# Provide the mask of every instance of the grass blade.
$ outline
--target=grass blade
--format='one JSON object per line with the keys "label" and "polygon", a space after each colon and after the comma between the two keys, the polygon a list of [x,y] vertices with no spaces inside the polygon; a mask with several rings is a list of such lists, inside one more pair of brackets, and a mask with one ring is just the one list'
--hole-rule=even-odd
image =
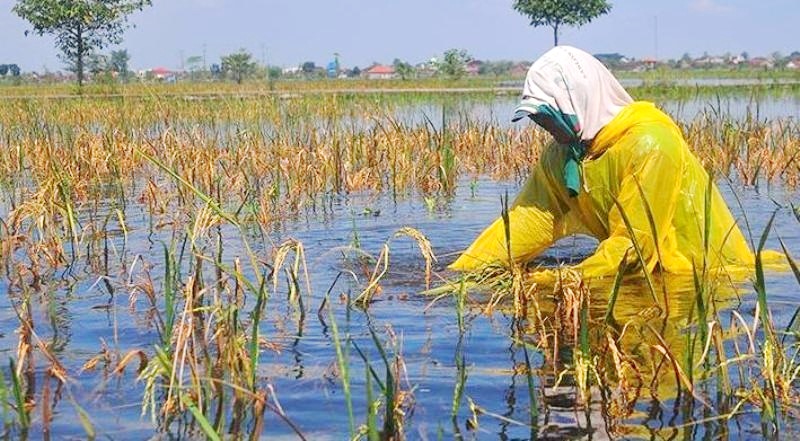
{"label": "grass blade", "polygon": [[341,375],[342,386],[346,404],[348,415],[350,439],[353,439],[355,435],[355,423],[350,385],[349,368],[349,355],[345,345],[342,344],[337,323],[334,316],[332,308],[329,311],[329,319],[331,327],[334,345],[336,353],[337,362]]}
{"label": "grass blade", "polygon": [[13,358],[10,358],[9,364],[12,381],[12,390],[17,408],[17,411],[19,418],[20,425],[23,430],[30,428],[30,417],[26,405],[25,399],[23,395],[20,380],[16,370],[16,364]]}
{"label": "grass blade", "polygon": [[619,291],[622,284],[623,278],[627,265],[627,258],[630,250],[626,250],[619,264],[616,276],[613,283],[607,308],[604,320],[605,324],[612,324],[614,320],[613,314]]}
{"label": "grass blade", "polygon": [[154,157],[149,155],[140,149],[136,149],[137,153],[164,171],[179,183],[191,191],[202,200],[216,212],[216,214],[223,218],[235,226],[239,227],[239,222],[235,217],[228,213],[212,198],[200,190],[184,178],[178,174],[175,170],[164,164]]}
{"label": "grass blade", "polygon": [[639,182],[639,181],[634,174],[634,181],[636,185],[644,206],[646,215],[650,229],[656,254],[658,261],[660,278],[661,278],[662,293],[665,311],[664,310],[665,316],[669,316],[669,299],[663,266],[662,254],[660,249],[659,238],[654,217],[652,213],[651,207]]}
{"label": "grass blade", "polygon": [[203,432],[208,439],[212,441],[221,441],[221,437],[219,435],[215,430],[211,424],[202,413],[194,404],[195,403],[190,403],[188,399],[184,399],[188,409],[191,413],[200,426]]}
{"label": "grass blade", "polygon": [[641,248],[636,237],[635,232],[625,211],[624,208],[617,198],[612,196],[613,201],[619,211],[623,221],[629,233],[631,241],[641,267],[641,269],[646,281],[648,289],[655,304],[660,307],[650,272],[648,268],[646,259],[645,259]]}

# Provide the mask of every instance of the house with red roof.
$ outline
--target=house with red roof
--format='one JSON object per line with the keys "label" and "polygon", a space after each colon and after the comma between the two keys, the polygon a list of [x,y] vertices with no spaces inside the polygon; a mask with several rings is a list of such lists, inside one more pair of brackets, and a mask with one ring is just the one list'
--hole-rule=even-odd
{"label": "house with red roof", "polygon": [[364,72],[367,79],[391,79],[396,77],[395,67],[377,64],[371,67]]}
{"label": "house with red roof", "polygon": [[149,74],[154,78],[160,80],[169,78],[176,75],[176,72],[164,67],[155,67],[149,70]]}

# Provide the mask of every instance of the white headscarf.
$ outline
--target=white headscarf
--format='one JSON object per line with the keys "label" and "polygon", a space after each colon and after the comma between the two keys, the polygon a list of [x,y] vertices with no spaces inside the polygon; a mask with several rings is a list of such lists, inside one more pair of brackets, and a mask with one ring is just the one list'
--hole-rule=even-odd
{"label": "white headscarf", "polygon": [[515,113],[514,122],[527,115],[539,112],[542,105],[547,105],[560,112],[568,119],[576,122],[577,127],[572,128],[580,141],[589,141],[627,105],[633,101],[631,97],[600,61],[582,50],[568,46],[557,46],[548,51],[535,61],[528,71],[523,90],[523,98]]}

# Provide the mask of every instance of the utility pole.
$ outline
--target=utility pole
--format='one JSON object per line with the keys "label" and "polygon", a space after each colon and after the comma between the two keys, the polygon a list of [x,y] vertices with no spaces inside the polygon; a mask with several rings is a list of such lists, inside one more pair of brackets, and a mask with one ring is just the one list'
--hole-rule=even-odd
{"label": "utility pole", "polygon": [[266,67],[266,48],[263,42],[260,46],[261,54],[261,62],[262,66]]}
{"label": "utility pole", "polygon": [[264,75],[265,79],[269,80],[269,71],[268,67],[266,63],[266,48],[263,42],[260,46],[261,52],[261,61],[262,67],[264,70]]}

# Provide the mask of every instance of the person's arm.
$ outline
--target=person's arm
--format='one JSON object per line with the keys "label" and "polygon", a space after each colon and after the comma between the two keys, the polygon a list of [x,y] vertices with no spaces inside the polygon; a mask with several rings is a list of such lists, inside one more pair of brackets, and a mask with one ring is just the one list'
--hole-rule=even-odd
{"label": "person's arm", "polygon": [[[608,238],[600,242],[594,254],[583,261],[576,268],[586,277],[602,277],[616,274],[621,260],[627,254],[627,263],[639,263],[639,257],[633,247],[632,237],[636,238],[648,271],[652,272],[658,261],[656,242],[667,266],[683,268],[691,264],[676,253],[675,235],[672,225],[681,188],[681,182],[684,165],[680,149],[675,146],[659,144],[653,137],[645,136],[634,141],[629,150],[634,157],[623,174],[616,198],[620,206],[612,202],[608,215]],[[655,230],[651,227],[646,206],[651,213]],[[624,221],[623,211],[631,227]]]}
{"label": "person's arm", "polygon": [[499,263],[508,264],[509,254],[515,263],[523,263],[532,259],[546,249],[558,238],[563,236],[565,227],[563,221],[567,206],[558,202],[563,192],[563,182],[547,170],[557,158],[543,158],[534,168],[531,175],[509,210],[510,240],[510,255],[507,245],[504,221],[501,217],[497,219],[487,228],[480,235],[456,261],[450,265],[451,269],[462,271],[476,270],[488,264]]}

